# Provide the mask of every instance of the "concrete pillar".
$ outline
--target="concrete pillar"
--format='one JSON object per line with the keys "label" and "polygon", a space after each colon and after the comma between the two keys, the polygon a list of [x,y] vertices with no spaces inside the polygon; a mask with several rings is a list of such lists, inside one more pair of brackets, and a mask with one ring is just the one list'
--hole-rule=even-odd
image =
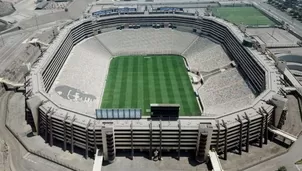
{"label": "concrete pillar", "polygon": [[160,117],[160,143],[159,156],[159,160],[161,160],[162,154],[162,122]]}
{"label": "concrete pillar", "polygon": [[209,123],[200,123],[199,126],[197,142],[196,149],[196,161],[200,163],[207,161],[208,155],[208,153],[210,150],[211,143],[213,130],[212,122],[207,122]]}
{"label": "concrete pillar", "polygon": [[[38,118],[39,112],[39,108],[41,105],[41,100],[38,96],[34,96],[30,98],[26,101],[28,108],[31,112],[33,118],[35,129],[36,130],[38,135],[39,135],[39,125],[38,125],[39,123]],[[47,116],[46,117],[47,119]]]}
{"label": "concrete pillar", "polygon": [[96,153],[97,149],[96,138],[96,129],[95,131],[96,120],[94,120],[93,130],[94,138],[94,150]]}
{"label": "concrete pillar", "polygon": [[217,153],[219,150],[219,145],[220,131],[220,125],[219,120],[218,120],[216,125],[218,129],[217,135],[216,148]]}
{"label": "concrete pillar", "polygon": [[280,95],[276,94],[277,95],[273,95],[271,102],[274,104],[275,108],[274,113],[274,117],[273,126],[278,127],[280,120],[281,119],[283,118],[281,117],[283,112],[285,111],[283,110],[287,110],[287,102],[289,100],[284,97]]}
{"label": "concrete pillar", "polygon": [[179,133],[178,146],[178,160],[180,160],[180,151],[181,137],[181,123],[179,119],[178,123],[179,121],[178,125],[179,129]]}
{"label": "concrete pillar", "polygon": [[267,144],[268,144],[268,114],[266,114],[265,118],[266,116],[265,121],[265,131],[264,135],[265,139],[264,137],[264,143]]}
{"label": "concrete pillar", "polygon": [[132,161],[134,157],[134,153],[133,140],[133,121],[131,121],[131,126],[130,124],[131,128],[131,159]]}
{"label": "concrete pillar", "polygon": [[262,111],[261,112],[261,108],[259,111],[261,115],[261,121],[260,130],[259,143],[259,147],[262,148],[263,146],[263,135],[264,131],[263,133],[264,123],[264,115]]}
{"label": "concrete pillar", "polygon": [[86,144],[85,151],[85,158],[87,159],[88,158],[89,148],[88,143],[89,145],[89,138],[88,133],[89,129],[88,129],[90,125],[91,120],[89,120],[88,124],[87,124],[85,129],[86,135],[86,142],[85,146]]}
{"label": "concrete pillar", "polygon": [[71,136],[71,153],[75,152],[74,151],[74,134],[73,127],[73,123],[75,120],[75,116],[73,116],[73,118],[71,122],[70,122]]}
{"label": "concrete pillar", "polygon": [[[109,162],[110,163],[114,162],[116,154],[115,144],[115,140],[114,125],[112,124],[105,124],[102,128],[102,136],[103,148],[103,152],[104,160]],[[107,139],[108,138],[110,139]]]}
{"label": "concrete pillar", "polygon": [[49,142],[48,141],[48,115],[46,112],[45,117],[45,133],[44,135],[45,143]]}
{"label": "concrete pillar", "polygon": [[264,144],[268,144],[268,115],[269,115],[267,111],[262,107],[262,109],[265,114],[265,123],[264,138]]}
{"label": "concrete pillar", "polygon": [[150,142],[149,153],[149,159],[152,160],[152,120],[150,120],[149,127],[149,138]]}
{"label": "concrete pillar", "polygon": [[[28,117],[29,113],[31,113],[29,108],[28,107],[26,102],[25,105],[25,122],[26,120],[28,124],[29,121]],[[38,116],[38,121],[39,119],[39,114]],[[25,98],[26,98],[26,97],[25,96]]]}
{"label": "concrete pillar", "polygon": [[66,151],[67,147],[67,140],[66,135],[67,137],[66,130],[67,132],[66,125],[66,119],[68,118],[68,114],[66,114],[63,121],[64,133],[64,140],[63,144],[64,142],[63,146],[63,150]]}
{"label": "concrete pillar", "polygon": [[49,144],[51,146],[53,146],[53,132],[52,119],[52,115],[51,113],[48,117],[50,118],[48,118],[49,124],[50,135]]}
{"label": "concrete pillar", "polygon": [[242,131],[243,127],[243,124],[241,119],[238,114],[237,117],[238,119],[236,120],[240,123],[240,127],[239,130],[240,128],[239,133],[239,153],[241,156],[242,152],[242,133],[243,129]]}
{"label": "concrete pillar", "polygon": [[246,112],[245,114],[245,119],[247,120],[247,124],[246,133],[247,133],[246,138],[246,152],[249,152],[249,137],[250,131],[249,133],[250,129],[250,120]]}
{"label": "concrete pillar", "polygon": [[223,127],[225,128],[224,143],[224,159],[227,160],[227,149],[228,151],[227,144],[227,139],[228,129],[226,123],[225,124],[224,120],[222,120]]}

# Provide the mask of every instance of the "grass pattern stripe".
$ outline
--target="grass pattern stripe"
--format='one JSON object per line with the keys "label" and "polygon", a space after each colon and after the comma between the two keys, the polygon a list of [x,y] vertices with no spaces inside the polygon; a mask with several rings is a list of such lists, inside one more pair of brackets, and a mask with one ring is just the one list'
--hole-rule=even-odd
{"label": "grass pattern stripe", "polygon": [[259,11],[259,10],[254,7],[248,6],[244,7],[216,7],[212,8],[212,11],[214,15],[220,18],[222,18],[231,22],[238,25],[243,24],[251,26],[266,25],[275,25],[275,23],[266,16]]}
{"label": "grass pattern stripe", "polygon": [[185,67],[183,59],[181,56],[165,55],[162,56],[158,55],[156,56],[127,56],[115,57],[111,62],[108,75],[101,108],[142,108],[143,114],[146,115],[150,115],[145,111],[150,108],[150,103],[175,103],[180,104],[180,116],[196,116],[201,115],[191,83]]}

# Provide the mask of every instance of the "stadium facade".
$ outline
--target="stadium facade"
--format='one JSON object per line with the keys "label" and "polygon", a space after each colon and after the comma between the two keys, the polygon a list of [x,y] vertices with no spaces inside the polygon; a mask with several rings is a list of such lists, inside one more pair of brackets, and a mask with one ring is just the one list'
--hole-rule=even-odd
{"label": "stadium facade", "polygon": [[[243,150],[248,152],[250,142],[257,142],[261,148],[268,140],[268,125],[273,125],[277,127],[286,111],[286,100],[281,92],[282,85],[280,80],[283,76],[278,72],[273,60],[251,48],[241,45],[245,38],[243,33],[239,31],[237,27],[225,21],[212,17],[203,17],[182,13],[167,14],[155,13],[150,14],[132,13],[134,14],[115,15],[85,18],[71,23],[65,27],[43,56],[33,65],[30,73],[26,78],[26,120],[38,134],[44,138],[51,146],[56,142],[61,142],[63,150],[74,152],[75,147],[85,150],[85,156],[99,149],[103,150],[104,158],[109,161],[113,161],[119,150],[130,150],[132,156],[135,150],[148,151],[151,157],[154,150],[158,150],[160,155],[165,151],[173,151],[178,152],[179,157],[182,150],[195,152],[197,161],[203,162],[207,156],[207,152],[211,149],[215,149],[218,153],[223,154],[226,160],[228,151],[237,149],[240,155]],[[89,114],[65,106],[51,96],[49,92],[72,49],[75,45],[87,38],[123,27],[127,28],[135,26],[144,27],[153,27],[159,24],[167,27],[172,26],[198,34],[220,44],[236,64],[238,69],[250,87],[257,96],[250,105],[232,112],[213,115],[205,115],[190,117],[180,117],[176,120],[169,121],[144,117],[137,119],[98,119],[95,114]]]}

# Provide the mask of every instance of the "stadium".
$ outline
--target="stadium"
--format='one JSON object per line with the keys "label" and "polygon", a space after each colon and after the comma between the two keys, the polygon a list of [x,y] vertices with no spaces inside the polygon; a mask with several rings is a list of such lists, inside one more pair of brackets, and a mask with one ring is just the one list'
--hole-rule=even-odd
{"label": "stadium", "polygon": [[[26,120],[32,127],[50,146],[58,145],[72,153],[78,149],[88,157],[90,153],[101,150],[105,160],[112,162],[120,152],[127,153],[132,156],[137,152],[147,152],[151,159],[155,149],[159,151],[159,157],[164,152],[174,152],[179,159],[182,151],[194,153],[197,161],[202,162],[206,160],[208,151],[214,149],[226,159],[229,151],[234,150],[249,152],[249,143],[257,143],[260,147],[268,141],[268,125],[278,126],[284,112],[281,80],[283,77],[273,63],[266,55],[245,44],[248,40],[242,32],[232,24],[214,17],[201,17],[194,14],[179,12],[168,13],[152,12],[147,14],[136,12],[126,13],[113,12],[107,15],[91,16],[73,22],[61,29],[60,33],[41,58],[33,64],[30,74],[26,78]],[[159,113],[153,108],[159,108]]]}

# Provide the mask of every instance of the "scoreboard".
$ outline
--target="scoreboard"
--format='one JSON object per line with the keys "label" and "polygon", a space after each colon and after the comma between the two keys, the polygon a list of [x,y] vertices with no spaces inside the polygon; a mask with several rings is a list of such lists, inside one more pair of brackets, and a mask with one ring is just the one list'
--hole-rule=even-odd
{"label": "scoreboard", "polygon": [[177,119],[179,116],[179,111],[180,105],[178,104],[150,104],[150,110],[152,119],[153,118],[171,119],[173,118]]}

